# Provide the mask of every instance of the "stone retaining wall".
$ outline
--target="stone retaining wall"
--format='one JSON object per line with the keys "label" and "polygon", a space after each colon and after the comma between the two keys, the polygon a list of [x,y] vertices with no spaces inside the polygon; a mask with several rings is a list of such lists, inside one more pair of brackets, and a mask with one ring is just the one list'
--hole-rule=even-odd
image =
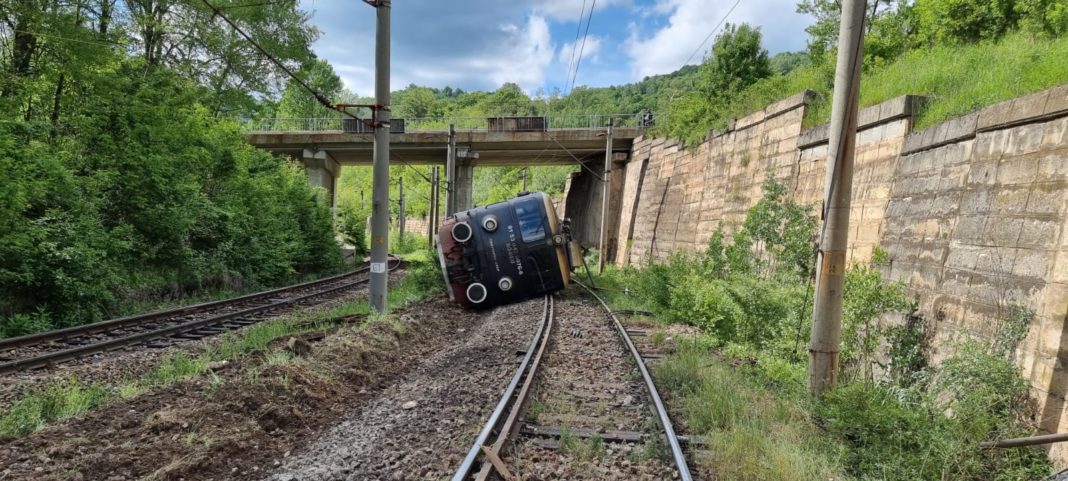
{"label": "stone retaining wall", "polygon": [[[1034,308],[1037,317],[1016,355],[1022,371],[1033,384],[1045,431],[1068,432],[1064,401],[1068,386],[1068,232],[1068,85],[1000,103],[920,131],[913,131],[913,119],[922,98],[906,95],[860,111],[851,218],[850,257],[865,262],[877,245],[887,250],[893,260],[885,275],[906,283],[934,331],[934,359],[944,358],[953,342],[965,337],[991,339],[1008,307],[1016,303]],[[660,138],[638,138],[624,170],[615,260],[618,265],[662,261],[674,251],[700,251],[717,226],[733,233],[762,194],[762,183],[771,175],[787,184],[794,199],[818,210],[823,197],[827,150],[826,125],[803,131],[802,122],[811,93],[803,92],[734,122],[726,132],[713,133],[700,146],[684,150],[677,142]],[[1068,461],[1068,446],[1054,445],[1053,458]]]}

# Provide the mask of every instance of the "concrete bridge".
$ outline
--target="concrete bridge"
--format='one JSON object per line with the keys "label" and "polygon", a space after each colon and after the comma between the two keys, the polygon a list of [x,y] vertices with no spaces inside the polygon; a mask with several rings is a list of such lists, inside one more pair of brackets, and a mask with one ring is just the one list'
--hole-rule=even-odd
{"label": "concrete bridge", "polygon": [[[589,162],[601,166],[610,148],[614,162],[626,162],[635,139],[646,130],[639,116],[634,114],[609,115],[408,119],[395,123],[391,137],[391,164],[441,165],[446,167],[447,193],[454,211],[472,207],[473,171],[475,167],[510,166],[567,165]],[[373,135],[361,124],[339,118],[326,119],[274,119],[250,132],[247,139],[253,146],[303,161],[312,184],[327,189],[333,206],[336,183],[342,165],[372,165]],[[608,134],[609,122],[613,125],[610,140]]]}

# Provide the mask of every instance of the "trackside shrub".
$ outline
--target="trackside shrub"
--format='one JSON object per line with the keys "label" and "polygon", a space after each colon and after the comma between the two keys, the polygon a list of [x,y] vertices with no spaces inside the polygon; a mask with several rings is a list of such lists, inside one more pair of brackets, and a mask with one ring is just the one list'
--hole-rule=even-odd
{"label": "trackside shrub", "polygon": [[[663,263],[609,271],[598,281],[612,304],[651,311],[660,319],[698,326],[704,334],[681,342],[678,352],[655,367],[657,381],[682,407],[691,433],[705,435],[717,454],[710,465],[720,480],[855,479],[859,481],[960,481],[1042,479],[1050,470],[1049,460],[1037,449],[983,450],[980,441],[1026,435],[1032,432],[1027,380],[1022,379],[1013,361],[1017,344],[1027,334],[1034,312],[1011,305],[995,328],[997,338],[984,344],[970,343],[954,347],[955,354],[936,367],[927,362],[928,331],[902,283],[884,281],[881,269],[891,261],[888,252],[875,248],[870,263],[854,263],[845,274],[840,387],[819,399],[810,398],[805,387],[808,337],[811,325],[812,277],[804,247],[812,239],[815,223],[787,201],[778,185],[768,183],[765,197],[750,211],[742,227],[731,235],[721,230],[713,233],[704,252],[693,254],[675,253]],[[889,316],[901,315],[905,322],[890,322]]]}

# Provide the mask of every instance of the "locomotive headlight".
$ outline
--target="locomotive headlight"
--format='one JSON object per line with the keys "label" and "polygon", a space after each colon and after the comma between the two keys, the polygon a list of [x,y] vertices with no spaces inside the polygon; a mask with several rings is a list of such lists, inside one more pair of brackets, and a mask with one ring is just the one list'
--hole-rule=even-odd
{"label": "locomotive headlight", "polygon": [[485,286],[480,283],[476,282],[469,285],[466,292],[469,301],[474,304],[478,304],[486,300],[488,292]]}
{"label": "locomotive headlight", "polygon": [[482,221],[482,227],[488,232],[493,232],[498,229],[499,223],[497,217],[492,215],[490,215],[485,217]]}
{"label": "locomotive headlight", "polygon": [[458,222],[452,226],[451,231],[452,237],[458,242],[467,242],[471,238],[473,233],[470,225],[466,222]]}
{"label": "locomotive headlight", "polygon": [[513,282],[511,278],[507,277],[503,277],[498,281],[498,286],[501,291],[509,291],[513,286]]}

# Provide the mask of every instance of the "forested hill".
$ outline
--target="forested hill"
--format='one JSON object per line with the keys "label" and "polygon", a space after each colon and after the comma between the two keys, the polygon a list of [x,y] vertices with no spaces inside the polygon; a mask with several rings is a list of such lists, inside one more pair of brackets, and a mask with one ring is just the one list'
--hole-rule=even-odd
{"label": "forested hill", "polygon": [[[141,309],[170,298],[206,288],[230,290],[276,284],[338,268],[341,260],[330,214],[297,166],[247,146],[241,125],[230,119],[260,115],[274,105],[263,101],[282,89],[285,81],[271,64],[198,1],[100,0],[55,1],[13,0],[0,3],[0,321],[0,335],[13,335],[96,320]],[[226,12],[284,61],[297,66],[312,59],[309,46],[318,33],[294,2],[264,2],[255,8],[235,8]]]}
{"label": "forested hill", "polygon": [[[242,133],[260,122],[333,115],[230,27],[203,0],[8,0],[0,3],[0,234],[0,337],[90,321],[129,312],[192,292],[272,285],[338,268],[341,261],[330,212],[297,165],[248,147]],[[861,100],[866,106],[901,94],[923,94],[931,99],[919,121],[922,125],[1028,92],[1068,82],[1068,0],[878,0],[869,11]],[[701,65],[615,87],[575,89],[571,92],[525,92],[511,82],[490,93],[411,86],[396,91],[392,107],[396,117],[635,113],[647,109],[656,112],[656,133],[696,142],[731,119],[807,88],[819,93],[810,123],[824,119],[832,82],[838,11],[836,0],[800,0],[798,10],[813,16],[808,51],[771,56],[763,46],[759,27],[726,24]],[[329,63],[316,58],[309,47],[320,34],[296,1],[210,0],[277,59],[331,100],[354,101]],[[476,202],[484,203],[515,194],[522,182],[521,169],[476,171]],[[366,178],[360,169],[346,169],[339,191],[341,217],[350,221],[366,214]],[[426,212],[426,167],[394,166],[393,178],[404,177],[411,215]],[[529,188],[559,193],[569,169],[530,170]]]}
{"label": "forested hill", "polygon": [[[1004,100],[1068,82],[1068,0],[1008,0],[991,3],[985,0],[879,0],[869,8],[861,98],[864,107],[901,95],[915,94],[929,97],[918,120],[920,128]],[[654,135],[672,136],[692,145],[701,142],[712,129],[723,129],[729,121],[809,88],[817,94],[806,122],[811,125],[827,121],[833,80],[839,12],[836,0],[801,0],[797,9],[812,16],[807,51],[771,54],[764,48],[761,29],[748,25],[725,25],[701,65],[615,87],[597,88],[578,87],[564,97],[559,92],[526,94],[514,84],[506,84],[494,92],[464,92],[453,88],[435,89],[410,85],[394,95],[394,114],[403,117],[611,113],[636,113],[646,109],[656,112]],[[514,195],[522,186],[522,168],[476,169],[476,202],[480,204]],[[367,173],[349,171],[344,179],[346,189],[341,191],[343,211],[358,216],[367,203],[351,194],[367,184]],[[544,168],[530,171],[532,189],[559,193],[571,168]],[[416,213],[425,211],[426,183],[416,169],[397,166],[393,175],[404,176],[412,194],[410,206]]]}

